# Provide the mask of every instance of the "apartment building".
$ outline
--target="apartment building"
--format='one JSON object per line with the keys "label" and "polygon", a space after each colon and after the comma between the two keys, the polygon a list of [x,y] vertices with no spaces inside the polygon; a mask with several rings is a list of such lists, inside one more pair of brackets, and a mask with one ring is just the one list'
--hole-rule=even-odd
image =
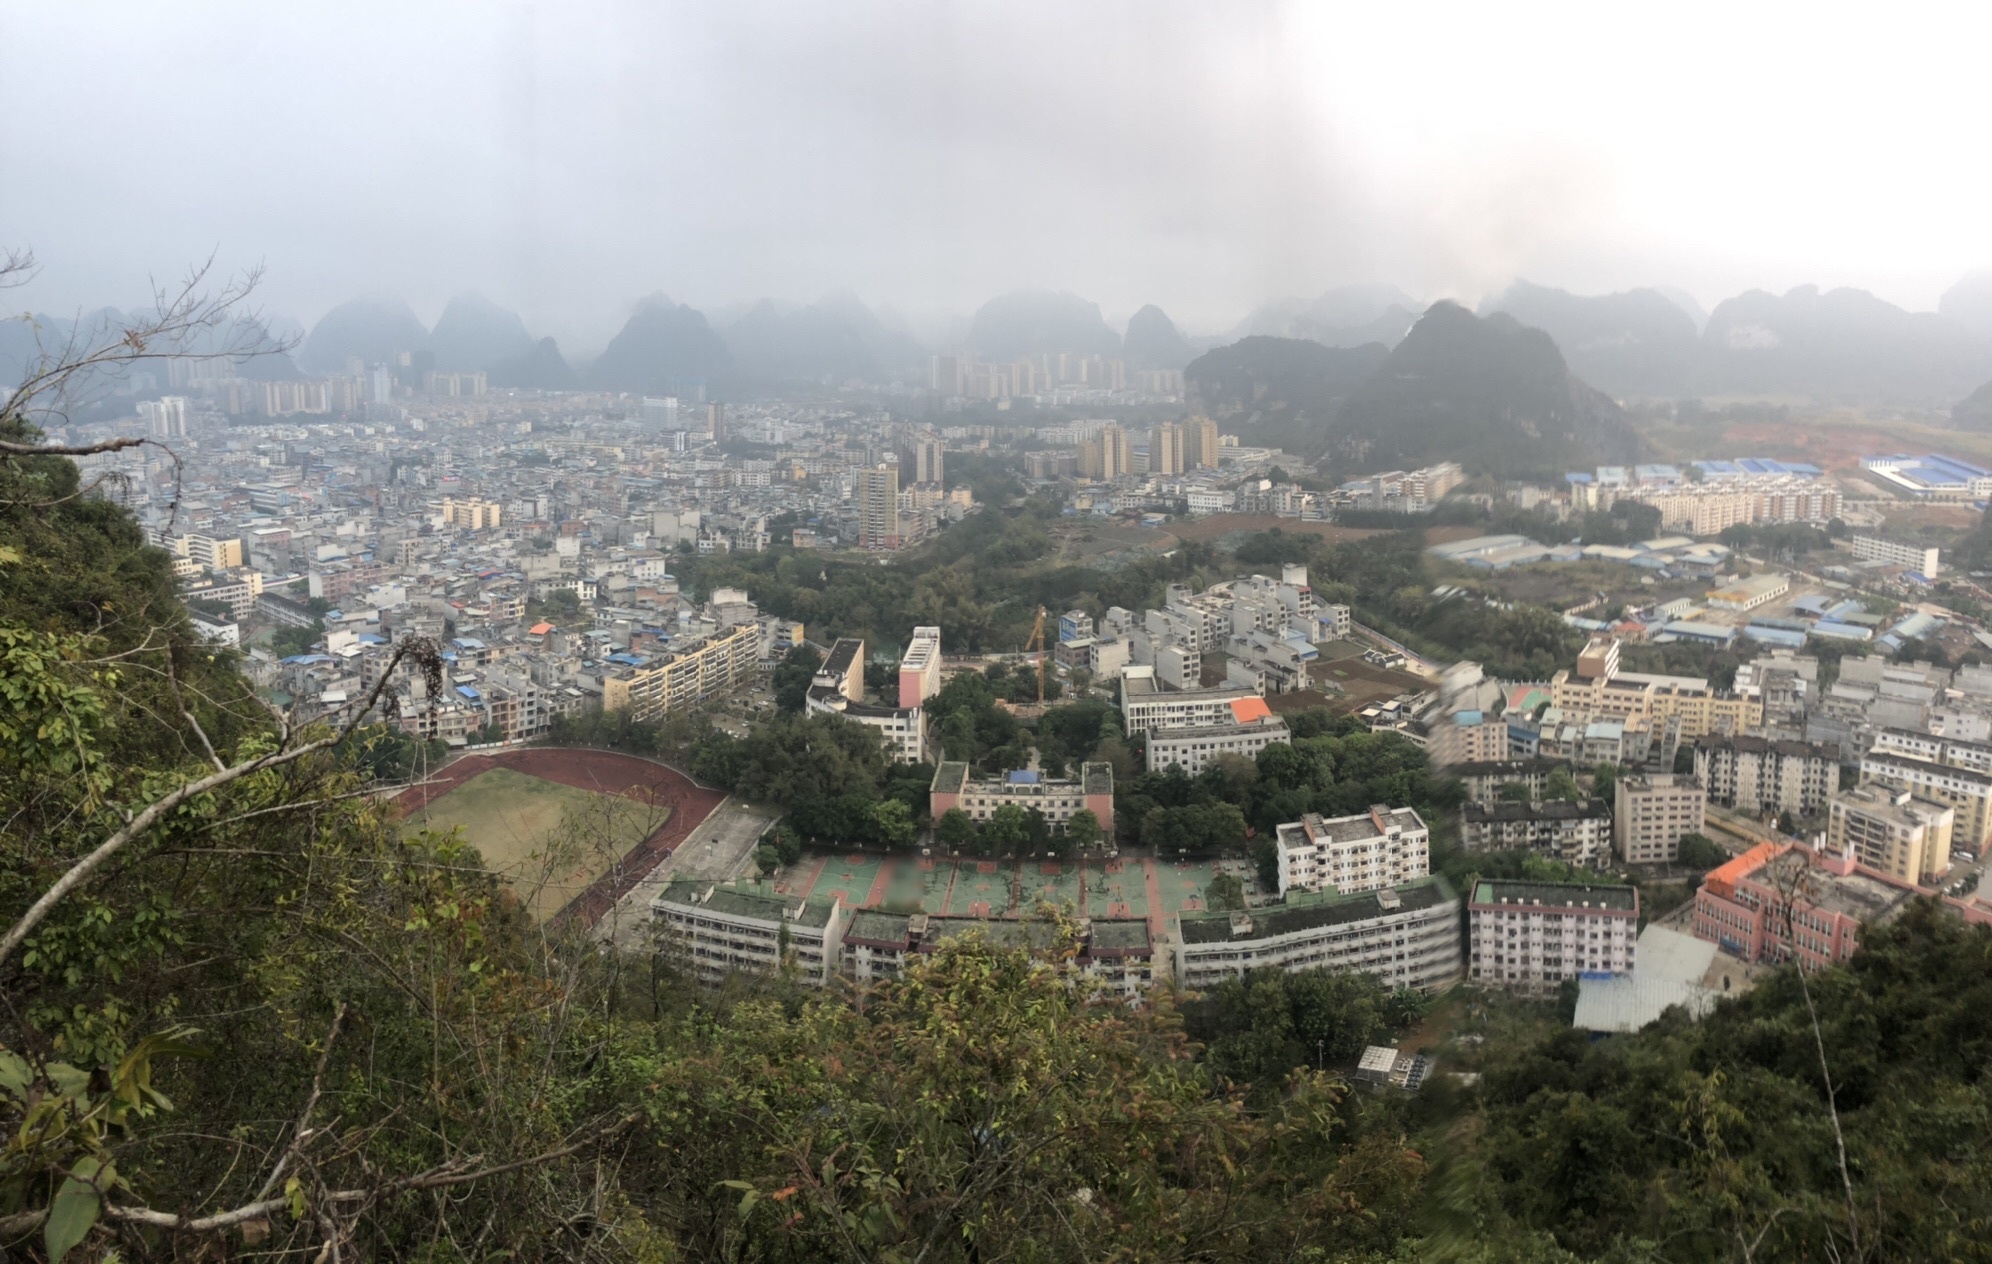
{"label": "apartment building", "polygon": [[1550,774],[1559,769],[1570,772],[1571,766],[1567,760],[1549,758],[1505,759],[1457,764],[1448,771],[1459,779],[1470,801],[1485,804],[1500,801],[1510,787],[1525,787],[1531,799],[1542,798]]}
{"label": "apartment building", "polygon": [[1614,812],[1614,845],[1621,859],[1629,863],[1666,863],[1676,859],[1681,836],[1702,831],[1707,800],[1704,789],[1696,778],[1673,774],[1623,775],[1616,782]]}
{"label": "apartment building", "polygon": [[1796,844],[1764,843],[1707,874],[1696,894],[1693,934],[1748,962],[1782,962],[1796,957],[1806,969],[1818,969],[1849,960],[1858,949],[1861,928],[1887,916],[1913,895],[1913,890],[1858,871],[1851,857],[1816,854]]}
{"label": "apartment building", "polygon": [[1588,799],[1578,802],[1555,800],[1514,801],[1497,799],[1485,802],[1468,802],[1462,806],[1461,845],[1468,851],[1528,850],[1580,867],[1599,868],[1609,859],[1613,848],[1612,814],[1604,799]]}
{"label": "apartment building", "polygon": [[940,762],[930,789],[930,815],[936,820],[947,811],[958,807],[979,823],[987,821],[999,807],[1009,804],[1041,812],[1053,828],[1061,830],[1079,810],[1092,810],[1105,833],[1112,834],[1114,821],[1112,764],[1101,762],[1082,763],[1078,779],[1052,779],[1030,770],[1013,770],[1001,777],[971,778],[967,762]]}
{"label": "apartment building", "polygon": [[1247,699],[1263,700],[1257,691],[1240,686],[1171,690],[1160,688],[1153,666],[1128,666],[1121,672],[1121,705],[1124,731],[1131,736],[1160,728],[1189,728],[1210,727],[1238,722],[1232,704]]}
{"label": "apartment building", "polygon": [[1936,578],[1940,568],[1940,551],[1938,547],[1896,541],[1873,535],[1852,535],[1845,540],[1846,547],[1858,558],[1901,567],[1929,578]]}
{"label": "apartment building", "polygon": [[854,492],[859,528],[859,548],[894,551],[901,546],[902,536],[899,514],[899,470],[895,464],[881,464],[874,467],[855,471]]}
{"label": "apartment building", "polygon": [[1705,788],[1709,802],[1753,814],[1788,811],[1799,816],[1820,813],[1837,786],[1840,754],[1838,745],[1776,740],[1747,735],[1705,736],[1695,746],[1695,775]]}
{"label": "apartment building", "polygon": [[[1884,729],[1860,764],[1861,781],[1910,792],[1918,797],[1954,808],[1953,846],[1976,856],[1983,856],[1992,837],[1992,773],[1943,761],[1975,758],[1978,744],[1943,741],[1932,753],[1927,737]],[[1939,759],[1923,758],[1926,753],[1939,754]]]}
{"label": "apartment building", "polygon": [[1914,795],[1910,792],[1876,784],[1863,786],[1834,795],[1830,801],[1826,842],[1827,853],[1852,855],[1860,866],[1908,884],[1933,885],[1950,868],[1955,809]]}
{"label": "apartment building", "polygon": [[1413,988],[1428,994],[1445,990],[1461,978],[1459,898],[1443,877],[1432,876],[1391,889],[1354,893],[1296,893],[1284,905],[1263,907],[1240,913],[1181,914],[1178,919],[1175,970],[1177,984],[1189,991],[1205,990],[1256,969],[1278,969],[1290,972],[1319,968],[1369,974],[1390,988]]}
{"label": "apartment building", "polygon": [[1278,825],[1276,837],[1279,889],[1283,897],[1291,890],[1356,892],[1377,890],[1410,882],[1429,875],[1429,829],[1414,809],[1374,805],[1365,813],[1329,819],[1309,812],[1300,821]]}
{"label": "apartment building", "polygon": [[1628,974],[1634,969],[1638,927],[1638,890],[1632,886],[1489,880],[1476,883],[1468,905],[1468,978],[1536,998],[1554,997],[1565,981],[1586,974]]}
{"label": "apartment building", "polygon": [[673,645],[667,653],[636,666],[625,665],[602,680],[604,710],[629,709],[634,719],[649,720],[749,679],[759,665],[760,631],[751,624]]}
{"label": "apartment building", "polygon": [[898,669],[899,706],[903,708],[917,708],[939,691],[941,684],[940,673],[942,658],[941,634],[939,627],[915,627]]}
{"label": "apartment building", "polygon": [[1268,711],[1262,698],[1240,699],[1233,708],[1241,717],[1236,723],[1194,728],[1155,729],[1149,732],[1146,759],[1148,772],[1159,771],[1172,765],[1179,766],[1191,777],[1198,775],[1220,755],[1231,754],[1253,760],[1266,746],[1291,740],[1285,721]]}
{"label": "apartment building", "polygon": [[722,885],[683,879],[673,881],[652,901],[652,914],[661,931],[660,954],[677,962],[704,983],[716,983],[732,972],[772,973],[790,964],[804,981],[821,985],[832,977],[850,915],[840,901],[803,901]]}

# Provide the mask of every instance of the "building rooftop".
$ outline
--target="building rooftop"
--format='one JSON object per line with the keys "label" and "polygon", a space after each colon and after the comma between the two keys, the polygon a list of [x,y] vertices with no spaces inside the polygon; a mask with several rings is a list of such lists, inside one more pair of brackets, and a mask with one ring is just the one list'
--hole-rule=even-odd
{"label": "building rooftop", "polygon": [[[1237,940],[1260,940],[1313,929],[1426,911],[1458,898],[1444,878],[1436,875],[1397,887],[1374,892],[1306,894],[1290,896],[1285,905],[1256,907],[1245,914],[1217,913],[1179,914],[1180,939],[1185,945],[1222,943]],[[1388,907],[1394,897],[1397,907]],[[1234,922],[1240,925],[1234,934]]]}
{"label": "building rooftop", "polygon": [[1476,906],[1521,905],[1531,907],[1583,909],[1594,908],[1637,913],[1637,889],[1627,885],[1494,880],[1482,880],[1476,884],[1471,901]]}
{"label": "building rooftop", "polygon": [[1544,800],[1532,802],[1501,800],[1491,803],[1467,802],[1462,809],[1466,821],[1479,823],[1550,820],[1610,819],[1610,806],[1602,799],[1594,798],[1575,802],[1560,800]]}
{"label": "building rooftop", "polygon": [[742,890],[729,885],[684,879],[672,881],[653,903],[703,908],[714,912],[778,923],[784,921],[805,927],[822,928],[828,924],[834,908],[833,902],[793,900],[759,892]]}
{"label": "building rooftop", "polygon": [[834,644],[821,670],[826,674],[846,675],[858,664],[864,645],[862,639],[854,638],[839,638]]}
{"label": "building rooftop", "polygon": [[[1635,1031],[1658,1019],[1667,1008],[1679,1004],[1696,1018],[1706,1012],[1721,991],[1706,982],[1718,960],[1718,945],[1655,923],[1647,926],[1638,937],[1632,972],[1623,975],[1581,974],[1578,1001],[1572,1025],[1580,1030],[1618,1033]],[[1744,967],[1726,958],[1726,970],[1742,975]]]}
{"label": "building rooftop", "polygon": [[[1425,824],[1415,809],[1375,805],[1366,813],[1334,818],[1325,818],[1313,813],[1304,814],[1300,822],[1279,825],[1279,836],[1283,844],[1305,846],[1320,842],[1349,842],[1379,837],[1390,827],[1408,831],[1426,829]],[[1305,837],[1290,837],[1289,830]]]}

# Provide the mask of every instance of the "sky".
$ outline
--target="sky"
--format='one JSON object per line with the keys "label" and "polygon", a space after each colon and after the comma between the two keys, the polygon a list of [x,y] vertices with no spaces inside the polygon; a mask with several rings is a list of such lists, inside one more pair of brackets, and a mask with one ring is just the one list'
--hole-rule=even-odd
{"label": "sky", "polygon": [[213,254],[222,267],[265,266],[264,310],[307,321],[355,295],[402,296],[430,323],[453,293],[481,291],[582,356],[600,348],[640,298],[658,291],[707,310],[849,290],[932,334],[1006,289],[1066,289],[1098,302],[1113,322],[1154,301],[1191,333],[1222,333],[1261,303],[1350,283],[1392,282],[1418,298],[1475,301],[1520,277],[1585,293],[1675,285],[1709,306],[1745,289],[1854,285],[1923,310],[1965,271],[1992,263],[1981,55],[1992,42],[1992,6],[1777,4],[1351,4],[1081,0],[602,3],[100,3],[93,0],[0,0],[0,45],[14,50],[0,92],[0,247],[33,248],[43,270],[0,308],[60,311],[139,302],[149,284]]}

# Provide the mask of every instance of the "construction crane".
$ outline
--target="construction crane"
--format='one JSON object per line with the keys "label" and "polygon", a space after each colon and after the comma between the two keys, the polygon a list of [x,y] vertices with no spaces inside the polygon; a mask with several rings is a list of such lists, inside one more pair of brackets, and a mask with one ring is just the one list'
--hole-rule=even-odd
{"label": "construction crane", "polygon": [[1035,622],[1030,637],[1025,646],[1026,653],[1035,649],[1036,655],[1037,690],[1037,704],[1041,710],[1044,703],[1044,685],[1045,681],[1044,662],[1044,643],[1045,623],[1047,610],[1041,605],[1037,611]]}

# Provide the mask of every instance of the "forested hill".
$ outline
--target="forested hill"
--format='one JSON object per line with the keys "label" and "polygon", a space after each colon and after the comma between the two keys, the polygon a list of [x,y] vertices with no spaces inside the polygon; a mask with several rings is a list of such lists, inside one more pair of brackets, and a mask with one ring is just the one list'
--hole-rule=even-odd
{"label": "forested hill", "polygon": [[1386,353],[1380,345],[1341,351],[1301,341],[1255,338],[1208,353],[1185,371],[1210,413],[1258,440],[1329,458],[1338,471],[1352,472],[1457,459],[1474,474],[1557,476],[1566,469],[1633,459],[1638,440],[1617,404],[1572,375],[1551,337],[1498,312],[1483,319],[1448,301],[1429,308],[1401,343]]}

